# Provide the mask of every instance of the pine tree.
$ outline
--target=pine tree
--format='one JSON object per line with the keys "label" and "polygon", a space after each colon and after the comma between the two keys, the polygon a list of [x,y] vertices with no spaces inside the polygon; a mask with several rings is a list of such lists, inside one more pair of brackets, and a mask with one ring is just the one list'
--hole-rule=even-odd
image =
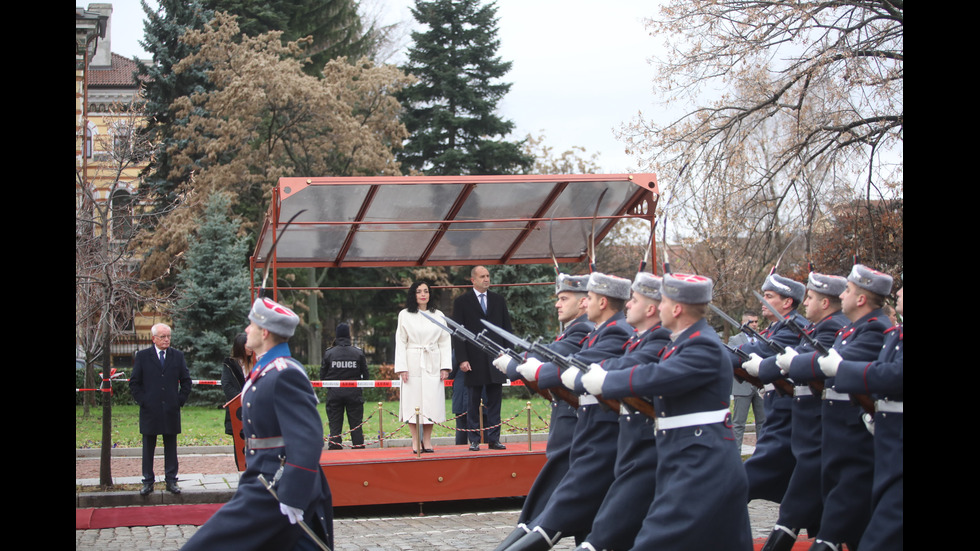
{"label": "pine tree", "polygon": [[[174,307],[174,346],[184,352],[193,379],[220,380],[223,359],[230,355],[231,344],[235,336],[245,328],[249,306],[249,281],[246,259],[248,255],[247,241],[237,236],[238,225],[229,217],[230,201],[226,194],[216,193],[210,196],[199,230],[191,240],[186,256],[186,265],[178,277],[178,291],[180,296]],[[197,386],[192,396],[194,403],[223,404],[223,395],[218,387]]]}
{"label": "pine tree", "polygon": [[174,72],[174,65],[197,49],[180,41],[180,37],[189,29],[202,29],[211,18],[212,12],[204,9],[198,1],[172,0],[158,0],[158,10],[152,9],[145,0],[140,1],[146,16],[144,27],[144,39],[139,42],[152,56],[152,63],[137,60],[137,74],[143,83],[147,122],[144,138],[155,145],[153,161],[146,170],[145,183],[141,190],[161,209],[173,203],[178,185],[189,177],[191,168],[174,165],[173,152],[187,144],[174,138],[175,127],[186,124],[187,119],[176,116],[171,106],[176,98],[206,91],[211,88],[204,66],[178,73]]}
{"label": "pine tree", "polygon": [[357,11],[357,3],[351,0],[204,0],[205,4],[215,11],[225,11],[237,17],[239,26],[243,34],[253,37],[271,31],[281,31],[283,43],[294,41],[310,36],[312,40],[306,51],[309,62],[303,69],[307,74],[319,76],[327,61],[343,56],[353,61],[370,54],[377,38],[373,27],[365,30],[360,16]]}
{"label": "pine tree", "polygon": [[512,86],[499,81],[510,69],[512,63],[502,61],[496,54],[498,47],[496,9],[493,3],[480,7],[480,0],[417,0],[412,15],[429,30],[412,33],[414,43],[408,54],[409,62],[403,69],[419,78],[418,83],[404,90],[400,97],[406,111],[402,119],[411,135],[399,157],[404,169],[414,169],[430,175],[485,174],[504,174],[520,172],[530,166],[533,160],[523,152],[520,144],[501,140],[514,128],[513,122],[505,120],[495,113],[498,103]]}

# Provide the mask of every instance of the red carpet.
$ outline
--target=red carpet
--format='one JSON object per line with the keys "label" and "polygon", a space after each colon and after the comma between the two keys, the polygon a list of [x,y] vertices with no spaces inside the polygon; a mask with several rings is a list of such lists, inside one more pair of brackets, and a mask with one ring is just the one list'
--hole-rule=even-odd
{"label": "red carpet", "polygon": [[189,505],[179,505],[136,507],[98,508],[76,509],[76,530],[111,528],[126,526],[141,526],[178,525],[182,524],[199,526],[205,523],[223,504],[193,504]]}

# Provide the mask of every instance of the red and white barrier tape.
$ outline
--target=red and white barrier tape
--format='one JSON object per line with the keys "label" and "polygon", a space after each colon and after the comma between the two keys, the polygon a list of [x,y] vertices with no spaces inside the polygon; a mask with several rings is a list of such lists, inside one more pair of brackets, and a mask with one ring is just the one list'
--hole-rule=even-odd
{"label": "red and white barrier tape", "polygon": [[[311,381],[312,387],[331,388],[400,388],[401,384],[401,379],[394,380],[323,380]],[[192,383],[196,385],[218,386],[222,385],[219,380],[192,380]],[[502,386],[525,386],[522,380],[504,382]],[[117,378],[113,377],[111,381],[118,382],[128,382],[128,379]],[[453,380],[444,380],[444,386],[449,387],[453,386]],[[87,391],[97,391],[101,389],[76,389],[76,392]]]}

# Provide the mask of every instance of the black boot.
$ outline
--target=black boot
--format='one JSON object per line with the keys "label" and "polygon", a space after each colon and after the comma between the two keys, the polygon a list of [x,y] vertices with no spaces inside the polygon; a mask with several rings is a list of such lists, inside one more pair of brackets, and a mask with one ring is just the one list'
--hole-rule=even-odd
{"label": "black boot", "polygon": [[530,532],[522,522],[496,547],[494,551],[504,551],[520,539]]}
{"label": "black boot", "polygon": [[506,549],[509,551],[549,551],[560,538],[561,532],[557,533],[553,537],[549,537],[543,529],[537,527]]}
{"label": "black boot", "polygon": [[816,539],[809,549],[809,551],[841,551],[841,545],[833,543],[818,539]]}
{"label": "black boot", "polygon": [[798,534],[792,530],[779,525],[776,525],[770,534],[761,551],[790,551],[795,543]]}

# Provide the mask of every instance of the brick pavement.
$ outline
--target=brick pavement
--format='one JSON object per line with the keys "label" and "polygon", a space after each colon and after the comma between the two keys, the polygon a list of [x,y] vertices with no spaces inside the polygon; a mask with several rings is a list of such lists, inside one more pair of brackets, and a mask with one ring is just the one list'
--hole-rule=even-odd
{"label": "brick pavement", "polygon": [[[334,524],[336,551],[472,551],[493,549],[515,527],[521,500],[499,500],[479,500],[451,503],[414,506],[363,507],[338,509]],[[133,527],[93,530],[76,530],[76,551],[101,551],[105,550],[150,551],[178,550],[198,529],[194,526],[173,526]],[[188,453],[181,451],[181,472],[195,474],[180,475],[182,488],[186,490],[195,484],[196,478],[221,477],[223,473],[234,473],[234,461],[226,449],[219,453]],[[778,505],[757,499],[748,505],[754,538],[766,538],[778,516]],[[112,467],[115,483],[139,482],[140,460],[137,454],[129,457],[122,455],[113,457]],[[90,483],[98,478],[98,455],[91,459],[76,457],[76,483],[85,480]],[[576,547],[571,539],[564,539],[554,549],[561,551],[572,550]],[[163,500],[168,494],[158,491],[151,495]],[[224,477],[236,477],[235,473]],[[755,444],[747,439],[746,444]]]}

